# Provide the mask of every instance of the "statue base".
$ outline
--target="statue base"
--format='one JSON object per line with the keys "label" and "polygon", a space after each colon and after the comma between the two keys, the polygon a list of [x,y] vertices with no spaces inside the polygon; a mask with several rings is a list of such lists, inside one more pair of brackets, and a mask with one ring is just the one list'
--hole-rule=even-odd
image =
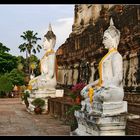
{"label": "statue base", "polygon": [[78,123],[78,127],[75,131],[71,132],[71,135],[92,135],[96,136],[115,135],[125,135],[125,131],[127,116],[127,103],[126,101],[116,102],[106,102],[102,103],[94,101],[93,108],[94,109],[90,109],[89,112],[81,111],[75,111],[75,114],[74,114],[76,118]]}
{"label": "statue base", "polygon": [[78,128],[72,132],[71,131],[70,135],[93,136],[106,136],[121,135],[125,135],[126,119],[127,119],[126,114],[127,113],[111,116],[99,116],[86,114],[85,112],[79,111],[75,111],[75,116],[77,120],[78,124]]}
{"label": "statue base", "polygon": [[92,114],[95,115],[110,116],[114,115],[118,115],[118,114],[127,112],[127,101],[113,102],[104,102],[102,103],[94,101],[93,106],[93,108],[94,109],[90,110],[89,114],[92,115]]}
{"label": "statue base", "polygon": [[31,93],[29,98],[28,96],[29,107],[28,105],[27,111],[31,113],[31,114],[35,114],[34,111],[35,106],[31,104],[32,101],[37,98],[41,98],[41,99],[45,100],[45,105],[43,106],[43,110],[42,114],[47,114],[48,112],[48,99],[50,98],[63,97],[64,93],[64,90],[59,90],[61,89],[57,90],[55,89],[53,90],[37,90],[31,92],[33,93]]}

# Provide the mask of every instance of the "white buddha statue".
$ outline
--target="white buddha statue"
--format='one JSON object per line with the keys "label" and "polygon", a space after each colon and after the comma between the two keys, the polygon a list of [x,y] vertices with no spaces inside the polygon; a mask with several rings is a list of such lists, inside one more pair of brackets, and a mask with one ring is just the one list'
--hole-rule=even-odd
{"label": "white buddha statue", "polygon": [[122,82],[123,76],[123,62],[122,57],[118,51],[117,50],[120,38],[120,33],[118,29],[112,24],[114,24],[112,18],[111,19],[109,28],[104,32],[103,39],[103,43],[106,49],[108,49],[108,53],[102,58],[99,64],[99,79],[85,86],[81,92],[81,95],[86,99],[81,102],[82,106],[81,111],[86,111],[90,114],[104,114],[102,113],[109,114],[116,114],[124,112],[126,112],[127,108],[126,106],[126,102],[123,101],[124,93]]}
{"label": "white buddha statue", "polygon": [[55,87],[57,83],[56,82],[56,56],[54,50],[53,51],[56,41],[56,37],[52,30],[51,25],[49,25],[49,30],[45,36],[44,34],[43,47],[43,48],[46,52],[40,61],[40,65],[41,75],[38,76],[34,78],[29,81],[29,84],[32,88],[32,90],[55,90]]}

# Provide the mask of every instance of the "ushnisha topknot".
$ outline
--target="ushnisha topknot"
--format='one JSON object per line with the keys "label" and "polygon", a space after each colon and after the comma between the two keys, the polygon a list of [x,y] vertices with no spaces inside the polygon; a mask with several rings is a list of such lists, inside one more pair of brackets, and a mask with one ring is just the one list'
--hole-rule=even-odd
{"label": "ushnisha topknot", "polygon": [[53,33],[52,28],[50,23],[49,25],[49,31],[43,36],[45,37],[49,40],[48,41],[51,39],[56,39],[56,35]]}
{"label": "ushnisha topknot", "polygon": [[107,30],[106,29],[104,33],[109,33],[112,38],[116,40],[116,47],[119,43],[120,37],[120,32],[114,25],[114,23],[112,17],[110,19],[110,25]]}
{"label": "ushnisha topknot", "polygon": [[110,26],[114,26],[114,23],[112,17],[110,20]]}

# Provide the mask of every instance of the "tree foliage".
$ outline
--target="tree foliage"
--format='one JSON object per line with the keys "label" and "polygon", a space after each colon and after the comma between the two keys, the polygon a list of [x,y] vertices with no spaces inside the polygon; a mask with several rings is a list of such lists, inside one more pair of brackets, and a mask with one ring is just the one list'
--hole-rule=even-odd
{"label": "tree foliage", "polygon": [[4,44],[0,42],[0,53],[3,53],[11,51],[10,50],[10,49],[3,45]]}
{"label": "tree foliage", "polygon": [[21,71],[17,69],[13,69],[10,73],[7,74],[9,78],[9,79],[12,83],[14,85],[20,86],[25,84],[24,78],[25,74]]}
{"label": "tree foliage", "polygon": [[30,30],[26,30],[28,31],[22,33],[24,34],[20,36],[25,42],[23,44],[19,45],[20,52],[26,52],[26,60],[27,58],[26,65],[26,72],[29,73],[29,76],[31,72],[30,65],[31,62],[30,57],[32,56],[32,52],[34,54],[36,54],[37,50],[39,53],[41,48],[42,50],[42,47],[38,44],[37,43],[38,40],[40,40],[42,39],[37,37],[38,33],[34,33],[34,32]]}
{"label": "tree foliage", "polygon": [[12,56],[11,54],[4,52],[0,52],[0,74],[5,74],[3,73],[10,72],[13,68],[17,67],[17,60],[16,56]]}
{"label": "tree foliage", "polygon": [[27,58],[29,56],[30,58],[31,54],[32,53],[36,54],[36,51],[40,52],[40,48],[41,49],[43,48],[39,45],[36,45],[38,40],[40,40],[42,39],[37,37],[38,33],[35,33],[34,35],[33,31],[29,30],[25,32],[22,33],[24,34],[20,36],[25,42],[18,47],[19,48],[21,52],[25,52],[25,50],[27,54]]}
{"label": "tree foliage", "polygon": [[13,85],[11,81],[7,75],[3,75],[1,76],[0,77],[0,92],[8,92],[12,91],[13,87]]}
{"label": "tree foliage", "polygon": [[31,55],[30,59],[29,57],[30,61],[30,66],[33,64],[35,64],[34,72],[35,76],[41,75],[40,74],[40,61],[35,55]]}
{"label": "tree foliage", "polygon": [[5,93],[10,92],[13,90],[14,85],[21,86],[19,85],[24,85],[24,73],[21,69],[19,70],[17,69],[20,63],[21,64],[24,66],[25,59],[21,56],[15,57],[17,56],[14,56],[9,53],[8,53],[10,49],[5,46],[1,43],[0,44],[0,95],[4,95]]}

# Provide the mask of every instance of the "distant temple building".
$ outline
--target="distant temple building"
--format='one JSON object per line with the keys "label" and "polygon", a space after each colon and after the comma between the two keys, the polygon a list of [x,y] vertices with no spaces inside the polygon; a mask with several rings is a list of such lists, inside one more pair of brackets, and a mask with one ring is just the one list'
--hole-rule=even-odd
{"label": "distant temple building", "polygon": [[135,92],[135,93],[140,91],[140,5],[119,5],[107,4],[103,5],[99,4],[79,4],[75,5],[75,9],[74,22],[72,28],[72,32],[67,39],[64,44],[62,44],[56,52],[58,64],[58,84],[63,85],[70,86],[79,82],[91,83],[98,78],[98,64],[103,55],[107,52],[104,48],[102,42],[103,32],[108,28],[109,24],[110,17],[112,17],[115,25],[121,32],[121,38],[118,50],[122,54],[124,63],[124,68],[123,66],[124,74],[124,82],[123,80],[125,92]]}

